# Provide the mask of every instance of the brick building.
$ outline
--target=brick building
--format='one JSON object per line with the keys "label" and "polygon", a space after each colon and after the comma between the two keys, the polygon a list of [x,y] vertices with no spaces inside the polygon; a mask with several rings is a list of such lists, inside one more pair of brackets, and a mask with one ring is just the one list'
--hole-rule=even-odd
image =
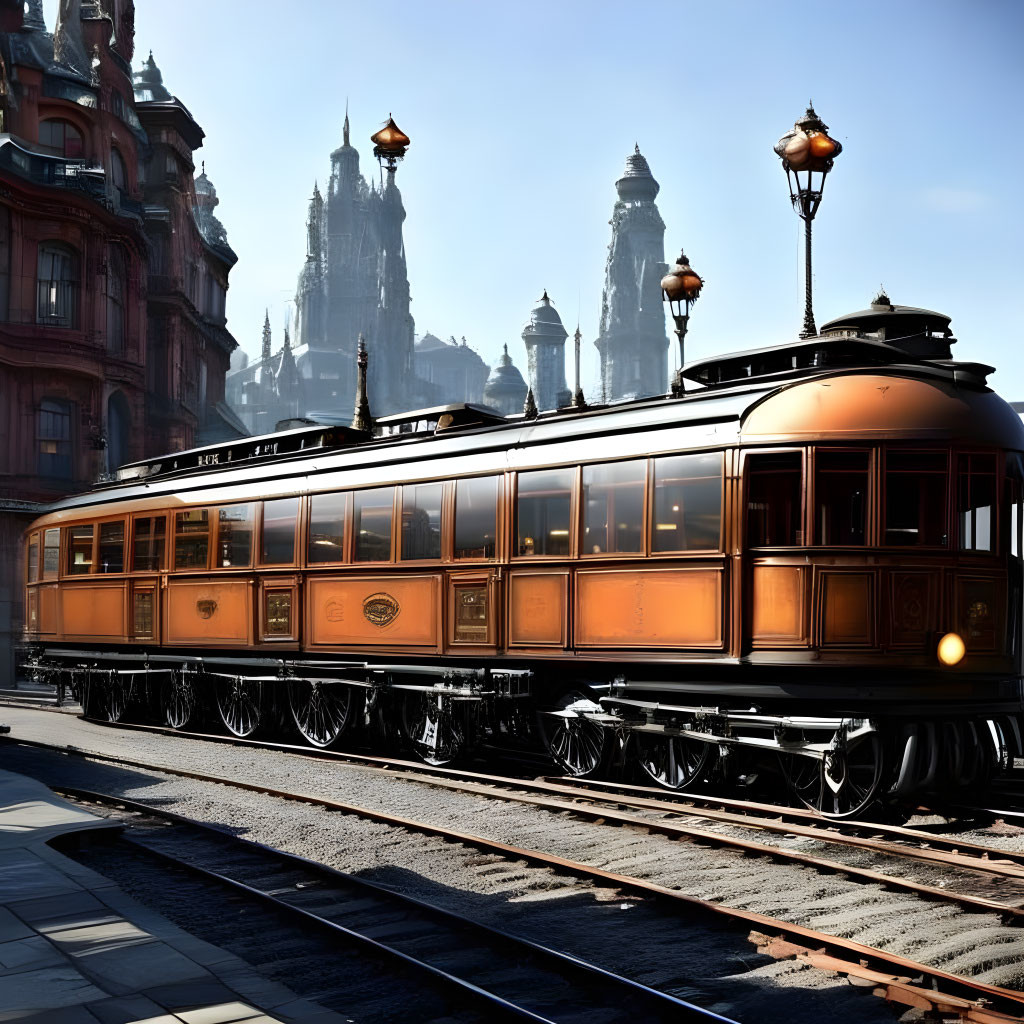
{"label": "brick building", "polygon": [[[0,686],[8,681],[21,614],[21,532],[41,504],[82,489],[122,463],[245,431],[223,403],[223,383],[234,341],[225,326],[224,297],[234,256],[212,211],[217,196],[207,181],[193,181],[192,153],[204,135],[182,103],[169,95],[135,98],[132,70],[135,8],[131,0],[62,0],[53,34],[46,31],[41,0],[0,0],[0,529]],[[137,77],[142,87],[160,75],[151,59]]]}

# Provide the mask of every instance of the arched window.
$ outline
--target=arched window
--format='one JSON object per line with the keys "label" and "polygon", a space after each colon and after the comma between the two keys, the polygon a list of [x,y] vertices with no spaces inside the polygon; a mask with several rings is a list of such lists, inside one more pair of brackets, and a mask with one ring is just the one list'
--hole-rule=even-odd
{"label": "arched window", "polygon": [[85,157],[83,136],[73,124],[61,119],[48,119],[39,123],[39,148],[47,153],[72,159],[80,159]]}
{"label": "arched window", "polygon": [[78,284],[78,258],[73,250],[59,243],[46,242],[39,245],[37,275],[37,323],[68,328],[76,326],[76,315]]}
{"label": "arched window", "polygon": [[125,351],[126,330],[125,317],[126,276],[126,262],[123,249],[118,245],[110,245],[108,253],[106,280],[107,334],[107,348],[109,352],[120,355]]}
{"label": "arched window", "polygon": [[107,453],[108,471],[112,473],[130,459],[128,450],[131,427],[131,415],[128,403],[123,393],[117,390],[109,397],[107,409],[107,438],[108,442]]}
{"label": "arched window", "polygon": [[72,408],[70,402],[54,399],[44,399],[40,405],[37,424],[38,470],[41,477],[70,482],[72,478],[71,420]]}
{"label": "arched window", "polygon": [[112,185],[123,192],[128,190],[128,178],[126,166],[120,152],[115,148],[111,148],[110,167]]}

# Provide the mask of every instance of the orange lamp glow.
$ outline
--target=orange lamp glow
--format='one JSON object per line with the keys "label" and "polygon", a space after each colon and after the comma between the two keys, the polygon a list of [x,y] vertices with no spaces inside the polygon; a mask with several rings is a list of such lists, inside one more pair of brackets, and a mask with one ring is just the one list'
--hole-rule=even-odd
{"label": "orange lamp glow", "polygon": [[965,655],[966,651],[963,639],[956,632],[951,632],[944,635],[938,643],[937,654],[940,661],[947,666],[953,666],[959,663]]}

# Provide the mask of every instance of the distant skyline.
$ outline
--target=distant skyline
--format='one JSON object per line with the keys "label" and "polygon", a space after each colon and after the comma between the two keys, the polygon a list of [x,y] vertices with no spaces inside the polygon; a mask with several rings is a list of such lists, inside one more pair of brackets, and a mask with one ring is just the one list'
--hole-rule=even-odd
{"label": "distant skyline", "polygon": [[[584,344],[583,385],[592,391],[597,375],[596,339],[615,182],[636,142],[659,182],[669,264],[683,245],[706,284],[687,337],[687,359],[794,339],[802,324],[801,232],[773,146],[810,100],[843,145],[815,224],[815,311],[818,324],[867,304],[882,283],[894,302],[937,309],[953,317],[955,357],[998,365],[995,386],[1009,399],[1024,399],[1024,375],[1019,350],[1023,206],[1021,187],[1024,6],[1014,0],[864,2],[857,5],[741,2],[683,6],[658,0],[630,8],[604,2],[481,4],[457,0],[379,5],[295,0],[285,7],[267,0],[175,0],[174,4],[139,0],[136,18],[136,68],[152,49],[168,89],[186,104],[208,135],[198,154],[222,200],[217,212],[239,257],[228,298],[228,326],[249,355],[258,354],[265,307],[269,307],[276,348],[304,258],[306,206],[316,179],[323,188],[348,104],[363,174],[377,174],[368,138],[391,113],[413,142],[397,176],[407,211],[405,238],[417,334],[464,337],[492,367],[506,342],[517,365],[526,369],[520,331],[545,287],[571,335],[579,318]],[[52,31],[57,3],[49,0],[46,21]]]}

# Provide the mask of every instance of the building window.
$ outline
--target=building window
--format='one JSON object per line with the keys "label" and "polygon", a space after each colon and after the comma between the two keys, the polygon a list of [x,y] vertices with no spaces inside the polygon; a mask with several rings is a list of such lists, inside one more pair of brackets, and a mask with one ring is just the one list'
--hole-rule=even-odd
{"label": "building window", "polygon": [[75,327],[78,283],[77,255],[68,247],[55,243],[45,243],[40,245],[38,252],[37,283],[37,322],[48,326]]}
{"label": "building window", "polygon": [[38,469],[40,476],[56,480],[67,481],[72,480],[71,404],[61,400],[48,399],[42,401],[38,415],[37,435],[38,451]]}
{"label": "building window", "polygon": [[110,162],[111,182],[113,187],[123,192],[128,191],[128,176],[126,166],[120,152],[115,148],[111,148]]}
{"label": "building window", "polygon": [[11,225],[9,208],[5,206],[0,206],[0,320],[7,320],[9,315],[10,271],[10,233]]}
{"label": "building window", "polygon": [[39,126],[39,148],[46,153],[71,159],[82,159],[85,155],[83,137],[76,127],[69,122],[61,119],[49,119],[41,122]]}
{"label": "building window", "polygon": [[121,246],[113,245],[109,247],[106,278],[107,340],[107,348],[110,353],[120,355],[124,354],[126,337],[125,312],[126,282],[127,275],[125,255]]}

